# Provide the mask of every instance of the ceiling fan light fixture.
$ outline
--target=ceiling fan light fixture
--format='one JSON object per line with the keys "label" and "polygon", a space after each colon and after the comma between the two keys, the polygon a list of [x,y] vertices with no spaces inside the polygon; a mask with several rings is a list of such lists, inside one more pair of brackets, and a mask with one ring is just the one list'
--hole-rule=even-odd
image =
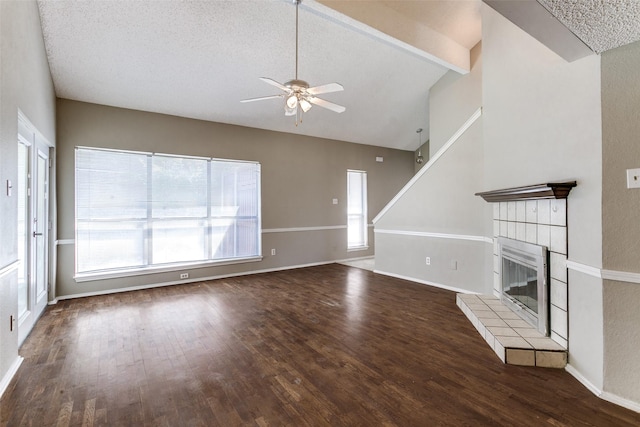
{"label": "ceiling fan light fixture", "polygon": [[292,0],[296,7],[295,42],[295,78],[282,84],[270,78],[262,77],[259,79],[266,83],[281,89],[285,93],[242,100],[241,102],[250,102],[278,98],[284,98],[284,110],[286,116],[296,116],[296,126],[302,122],[302,114],[308,112],[314,104],[340,114],[347,109],[341,106],[317,97],[322,94],[336,92],[344,90],[343,86],[338,83],[331,83],[318,86],[310,87],[306,81],[298,79],[298,7],[302,0]]}
{"label": "ceiling fan light fixture", "polygon": [[310,102],[303,98],[301,100],[300,98],[299,104],[303,112],[307,112],[311,109],[312,105]]}
{"label": "ceiling fan light fixture", "polygon": [[286,101],[284,104],[285,117],[286,116],[292,116],[296,115],[297,111],[297,106],[293,108],[289,107]]}
{"label": "ceiling fan light fixture", "polygon": [[288,96],[286,100],[286,104],[289,109],[294,109],[297,107],[298,101],[297,95],[294,93],[289,96]]}

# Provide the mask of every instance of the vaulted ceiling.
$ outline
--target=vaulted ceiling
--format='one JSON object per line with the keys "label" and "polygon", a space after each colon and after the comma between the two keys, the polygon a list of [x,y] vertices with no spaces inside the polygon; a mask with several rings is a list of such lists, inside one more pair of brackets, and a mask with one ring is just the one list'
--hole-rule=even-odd
{"label": "vaulted ceiling", "polygon": [[[252,127],[410,150],[417,149],[416,128],[428,129],[428,95],[430,87],[449,69],[461,71],[468,67],[469,48],[480,40],[480,1],[376,2],[354,2],[359,9],[376,6],[375,20],[384,15],[393,17],[393,25],[405,32],[398,38],[339,12],[340,2],[304,0],[299,6],[299,77],[313,86],[333,82],[340,82],[346,90],[321,96],[326,100],[345,106],[346,112],[339,114],[314,106],[303,118],[303,123],[296,127],[294,117],[285,117],[281,99],[242,104],[241,99],[278,94],[279,90],[260,81],[258,77],[268,77],[282,83],[295,77],[295,5],[289,0],[182,1],[129,0],[108,1],[38,1],[45,43],[57,97]],[[413,46],[416,36],[430,34],[428,46]],[[447,50],[464,59],[460,62],[447,58]],[[473,24],[458,27],[451,24],[462,19]]]}
{"label": "vaulted ceiling", "polygon": [[[469,51],[481,38],[480,0],[304,0],[299,7],[299,78],[314,86],[332,82],[342,83],[345,91],[321,95],[324,99],[345,106],[347,111],[340,114],[315,106],[303,116],[303,122],[296,126],[294,117],[285,117],[282,98],[243,104],[242,99],[278,94],[279,90],[260,81],[258,77],[268,77],[283,83],[295,77],[295,6],[292,0],[83,0],[39,0],[38,4],[47,54],[57,96],[81,101],[245,126],[408,150],[417,149],[416,128],[425,128],[423,143],[428,133],[428,96],[430,88],[449,70],[464,74],[469,71]],[[637,0],[573,0],[505,1],[499,3],[532,3],[545,6],[562,24],[584,39],[592,35],[590,50],[601,51],[640,38]],[[619,22],[627,25],[621,41],[610,42],[606,38],[621,32]]]}

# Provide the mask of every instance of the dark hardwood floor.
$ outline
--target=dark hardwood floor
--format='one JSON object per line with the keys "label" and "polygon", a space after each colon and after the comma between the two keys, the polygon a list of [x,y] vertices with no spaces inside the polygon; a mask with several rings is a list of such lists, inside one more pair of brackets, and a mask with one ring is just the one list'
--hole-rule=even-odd
{"label": "dark hardwood floor", "polygon": [[20,351],[25,360],[0,403],[2,426],[13,426],[426,426],[437,425],[474,426],[639,426],[640,415],[599,399],[563,370],[504,366],[456,306],[453,292],[379,275],[363,270],[335,264],[324,266],[65,301],[48,308]]}

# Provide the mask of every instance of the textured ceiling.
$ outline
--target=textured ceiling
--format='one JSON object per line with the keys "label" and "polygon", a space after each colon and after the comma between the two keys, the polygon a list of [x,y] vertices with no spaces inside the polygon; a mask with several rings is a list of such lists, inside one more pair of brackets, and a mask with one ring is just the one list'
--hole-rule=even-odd
{"label": "textured ceiling", "polygon": [[[314,86],[336,81],[345,87],[344,92],[325,94],[323,98],[348,108],[344,114],[337,114],[315,106],[304,117],[304,122],[296,127],[293,118],[285,117],[280,99],[241,104],[241,99],[277,94],[279,90],[259,81],[258,77],[269,77],[281,82],[293,79],[295,71],[295,8],[290,0],[39,0],[39,5],[46,49],[56,92],[59,97],[95,103],[272,130],[409,150],[416,149],[415,129],[424,128],[428,134],[428,94],[431,87],[449,69],[465,73],[469,59],[468,52],[481,38],[480,0],[305,0],[300,7],[300,26],[299,77]],[[594,51],[602,52],[640,39],[640,0],[538,0],[556,17]]]}
{"label": "textured ceiling", "polygon": [[640,1],[636,0],[537,0],[544,6],[563,24],[568,28],[588,46],[595,52],[599,53],[640,40]]}
{"label": "textured ceiling", "polygon": [[[340,16],[332,9],[312,0],[305,0],[300,7],[299,77],[313,86],[333,82],[342,83],[345,91],[323,95],[323,99],[346,106],[346,112],[339,114],[314,106],[296,128],[294,118],[284,116],[282,101],[278,99],[242,104],[241,99],[278,94],[279,90],[260,81],[258,77],[269,77],[280,82],[293,79],[295,71],[295,6],[289,1],[275,0],[194,1],[167,0],[105,1],[43,0],[38,2],[48,58],[57,96],[75,100],[252,127],[409,150],[417,149],[416,128],[428,129],[428,94],[431,87],[448,69],[446,61],[433,61],[434,56],[415,49],[348,17]],[[480,38],[479,0],[468,1],[451,0],[419,2],[388,2],[406,22],[402,29],[411,30],[412,22],[423,26],[435,19],[437,31],[449,31],[466,46],[473,46]],[[477,23],[473,29],[446,28],[444,16],[454,16],[457,8]]]}

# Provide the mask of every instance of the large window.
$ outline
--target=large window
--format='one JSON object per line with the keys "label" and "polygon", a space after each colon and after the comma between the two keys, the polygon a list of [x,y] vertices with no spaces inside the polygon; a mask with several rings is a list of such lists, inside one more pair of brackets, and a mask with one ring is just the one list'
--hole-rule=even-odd
{"label": "large window", "polygon": [[76,148],[76,274],[83,274],[195,263],[247,259],[260,256],[261,247],[260,196],[260,167],[259,163],[85,148]]}
{"label": "large window", "polygon": [[366,248],[368,235],[367,228],[367,174],[363,171],[348,170],[347,173],[347,203],[348,207],[347,211],[348,219],[347,227],[348,231],[348,249]]}

